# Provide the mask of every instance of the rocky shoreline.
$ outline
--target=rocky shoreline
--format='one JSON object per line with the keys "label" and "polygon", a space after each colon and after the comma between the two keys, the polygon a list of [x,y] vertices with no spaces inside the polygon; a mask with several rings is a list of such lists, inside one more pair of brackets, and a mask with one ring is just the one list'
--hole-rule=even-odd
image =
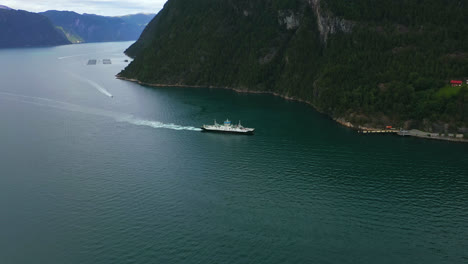
{"label": "rocky shoreline", "polygon": [[[128,78],[117,75],[116,78],[122,80],[133,82],[142,85],[153,87],[172,87],[195,88],[214,88],[221,89],[232,90],[239,93],[262,94],[269,94],[280,97],[287,100],[300,102],[305,103],[311,106],[319,112],[323,113],[318,109],[309,101],[293,97],[291,97],[268,91],[255,91],[244,89],[228,87],[210,86],[187,85],[181,84],[158,84],[143,82],[136,79]],[[394,133],[400,136],[409,136],[426,139],[439,140],[454,142],[468,143],[468,139],[463,138],[463,134],[456,134],[451,136],[441,136],[440,134],[428,132],[413,129],[403,132],[405,133]],[[379,130],[377,128],[358,126],[355,125],[343,118],[332,118],[334,121],[343,126],[356,130],[365,130],[370,131]]]}
{"label": "rocky shoreline", "polygon": [[193,88],[210,88],[230,90],[240,93],[259,94],[268,94],[282,98],[286,100],[299,102],[307,104],[311,106],[316,110],[321,113],[323,113],[313,105],[310,101],[304,100],[299,98],[286,96],[281,94],[269,91],[254,91],[246,89],[234,88],[230,87],[214,86],[203,86],[195,85],[173,84],[158,84],[143,82],[136,79],[128,78],[117,75],[116,78],[122,80],[133,82],[142,85],[153,87],[170,87]]}

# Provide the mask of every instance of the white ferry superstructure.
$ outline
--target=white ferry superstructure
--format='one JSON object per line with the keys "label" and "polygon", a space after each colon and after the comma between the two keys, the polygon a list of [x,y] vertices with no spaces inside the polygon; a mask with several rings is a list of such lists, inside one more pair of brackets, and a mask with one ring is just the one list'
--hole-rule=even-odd
{"label": "white ferry superstructure", "polygon": [[207,132],[228,133],[238,134],[253,135],[255,130],[254,128],[247,128],[242,126],[240,120],[237,125],[232,125],[231,121],[227,119],[223,124],[224,125],[218,124],[215,119],[214,125],[204,125],[201,127],[202,131]]}

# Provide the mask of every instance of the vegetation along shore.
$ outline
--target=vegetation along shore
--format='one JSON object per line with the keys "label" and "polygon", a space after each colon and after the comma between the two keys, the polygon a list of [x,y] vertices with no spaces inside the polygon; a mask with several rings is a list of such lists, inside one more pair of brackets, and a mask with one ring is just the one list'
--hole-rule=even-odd
{"label": "vegetation along shore", "polygon": [[[316,109],[312,103],[298,98],[286,97],[280,94],[272,92],[258,91],[254,91],[246,89],[233,88],[227,87],[198,86],[192,86],[180,84],[162,84],[148,83],[140,81],[136,79],[130,79],[117,75],[116,77],[119,79],[132,82],[137,83],[141,85],[153,87],[168,87],[191,88],[206,88],[225,89],[232,90],[239,93],[267,94],[280,97],[287,100],[296,101],[308,104]],[[450,134],[434,133],[413,129],[409,130],[399,129],[398,130],[394,129],[393,135],[394,134],[401,136],[409,136],[428,139],[442,140],[456,142],[463,142],[468,143],[468,135],[464,134]],[[346,120],[342,118],[334,118],[333,120],[339,124],[357,131],[369,131],[369,132],[382,130],[381,128],[371,127],[357,126]]]}
{"label": "vegetation along shore", "polygon": [[464,1],[447,2],[442,0],[427,1],[422,9],[417,1],[399,2],[384,0],[377,5],[371,0],[343,1],[334,0],[212,1],[169,0],[163,9],[147,27],[138,41],[125,52],[135,60],[118,75],[122,78],[132,79],[147,84],[169,84],[165,86],[208,87],[230,87],[241,92],[269,93],[309,103],[319,111],[336,120],[346,120],[355,128],[363,127],[383,129],[389,126],[407,131],[414,129],[440,135],[468,133],[468,33],[466,18],[468,7]]}

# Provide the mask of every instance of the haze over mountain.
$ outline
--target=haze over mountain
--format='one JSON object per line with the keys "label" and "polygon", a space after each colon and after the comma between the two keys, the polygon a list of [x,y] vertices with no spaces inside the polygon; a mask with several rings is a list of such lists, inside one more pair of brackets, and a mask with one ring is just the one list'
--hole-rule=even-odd
{"label": "haze over mountain", "polygon": [[0,9],[6,9],[10,10],[11,8],[8,7],[3,5],[0,5]]}
{"label": "haze over mountain", "polygon": [[142,14],[130,15],[122,17],[109,17],[90,14],[80,14],[68,11],[49,11],[41,13],[41,14],[47,17],[58,27],[63,31],[72,43],[91,42],[124,41],[137,40],[144,29],[154,16],[154,14]]}
{"label": "haze over mountain", "polygon": [[70,44],[70,43],[64,34],[55,28],[55,27],[48,18],[39,14],[27,12],[28,11],[16,10],[2,8],[0,11],[0,48],[21,47],[44,46],[48,46]]}
{"label": "haze over mountain", "polygon": [[127,15],[123,16],[119,16],[119,18],[120,18],[126,22],[132,24],[143,26],[143,28],[147,26],[147,25],[155,16],[155,14],[151,13],[149,14],[145,13],[141,13],[139,14]]}
{"label": "haze over mountain", "polygon": [[37,14],[25,11],[11,9],[5,6],[1,6],[0,11],[0,48],[13,47],[48,46],[60,45],[73,43],[94,42],[123,41],[137,40],[149,21],[154,17],[154,14],[138,14],[119,17],[108,17],[89,14],[80,14],[68,11],[49,11]]}
{"label": "haze over mountain", "polygon": [[148,26],[138,41],[126,53],[136,58],[119,76],[151,84],[226,87],[245,91],[268,92],[309,102],[320,111],[342,121],[350,121],[355,125],[378,127],[389,125],[396,127],[422,128],[428,131],[468,131],[468,86],[455,88],[447,85],[451,79],[464,79],[468,72],[468,7],[466,1],[454,1],[434,0],[429,1],[357,0],[352,1],[332,0],[241,0],[237,1],[223,0],[169,0],[164,8]]}
{"label": "haze over mountain", "polygon": [[1,0],[0,4],[14,9],[27,11],[37,13],[44,12],[50,10],[60,10],[73,11],[82,14],[84,13],[93,14],[104,16],[124,16],[129,14],[148,13],[156,13],[160,11],[167,0],[86,0],[45,0],[41,1],[37,0]]}

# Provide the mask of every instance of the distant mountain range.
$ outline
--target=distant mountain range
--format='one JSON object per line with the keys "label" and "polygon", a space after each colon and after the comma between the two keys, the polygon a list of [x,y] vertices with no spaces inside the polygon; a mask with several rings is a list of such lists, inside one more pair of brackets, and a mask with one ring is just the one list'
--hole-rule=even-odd
{"label": "distant mountain range", "polygon": [[68,11],[48,11],[41,13],[35,13],[19,10],[14,10],[0,4],[0,48],[15,47],[48,46],[61,45],[73,43],[95,42],[124,41],[137,40],[146,26],[152,19],[156,15],[152,14],[142,14],[130,15],[119,17],[110,17],[87,14],[80,14]]}
{"label": "distant mountain range", "polygon": [[43,46],[48,46],[70,44],[70,43],[64,34],[55,28],[55,27],[48,18],[39,14],[18,10],[7,9],[2,7],[0,10],[0,48],[22,47]]}
{"label": "distant mountain range", "polygon": [[89,42],[123,41],[137,40],[146,26],[153,18],[155,14],[144,14],[130,15],[122,17],[108,17],[89,14],[79,14],[74,12],[64,11],[46,11],[48,12],[39,13],[49,18],[52,22],[56,26],[65,33],[70,42],[74,43]]}

